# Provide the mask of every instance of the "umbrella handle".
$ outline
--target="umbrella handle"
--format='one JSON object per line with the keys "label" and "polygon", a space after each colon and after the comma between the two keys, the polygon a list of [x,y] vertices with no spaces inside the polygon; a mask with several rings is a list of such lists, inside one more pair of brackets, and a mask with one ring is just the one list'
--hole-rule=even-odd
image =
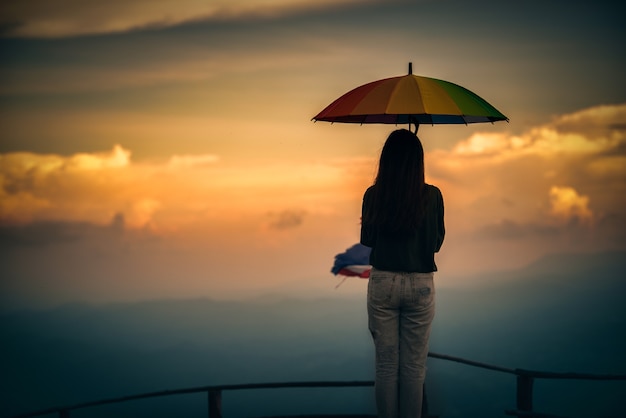
{"label": "umbrella handle", "polygon": [[[412,121],[415,126],[415,131],[413,132],[417,137],[417,133],[419,128],[419,123],[418,123],[416,118],[409,117],[409,131],[411,131],[411,123]],[[409,62],[408,69],[408,74],[411,75],[413,74],[412,62]]]}
{"label": "umbrella handle", "polygon": [[409,117],[409,131],[411,131],[411,124],[413,123],[415,126],[415,131],[413,132],[416,136],[419,128],[419,123],[418,123],[416,118]]}

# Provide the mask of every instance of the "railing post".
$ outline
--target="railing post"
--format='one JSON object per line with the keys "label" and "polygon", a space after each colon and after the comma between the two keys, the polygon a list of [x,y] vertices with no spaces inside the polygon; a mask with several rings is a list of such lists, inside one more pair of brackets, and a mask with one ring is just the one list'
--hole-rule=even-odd
{"label": "railing post", "polygon": [[208,413],[209,418],[222,418],[222,403],[221,390],[217,389],[210,389],[208,392],[209,414]]}
{"label": "railing post", "polygon": [[533,377],[526,375],[517,375],[517,409],[520,411],[532,411],[533,407]]}

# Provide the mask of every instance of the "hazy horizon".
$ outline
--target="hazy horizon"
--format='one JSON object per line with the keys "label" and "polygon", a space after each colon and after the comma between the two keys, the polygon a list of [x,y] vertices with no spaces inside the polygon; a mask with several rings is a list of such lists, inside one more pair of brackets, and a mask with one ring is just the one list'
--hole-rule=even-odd
{"label": "hazy horizon", "polygon": [[[103,292],[90,298],[83,297],[69,298],[51,298],[49,293],[41,297],[18,299],[16,294],[0,294],[0,313],[34,311],[44,311],[71,306],[105,307],[111,305],[117,305],[166,301],[188,301],[201,300],[221,302],[256,302],[263,301],[327,299],[336,300],[365,300],[367,289],[367,279],[331,275],[330,271],[317,277],[304,277],[292,282],[287,281],[276,286],[268,286],[242,290],[234,283],[231,291],[198,293],[182,288],[178,292],[167,295],[149,291],[133,293],[127,295]],[[504,268],[470,274],[454,276],[439,272],[435,275],[437,289],[447,289],[459,291],[514,285],[519,281],[520,276],[528,277],[534,274],[540,277],[547,275],[559,275],[569,272],[590,271],[594,268],[606,268],[599,260],[609,261],[609,269],[615,263],[626,259],[626,251],[601,251],[603,252],[581,253],[570,252],[546,254],[517,268]],[[618,270],[613,270],[617,281],[622,273]]]}
{"label": "hazy horizon", "polygon": [[[0,350],[3,373],[0,379],[2,416],[52,406],[155,391],[212,385],[264,382],[348,380],[373,380],[373,346],[367,327],[365,299],[340,293],[337,297],[281,297],[243,301],[195,300],[160,300],[92,305],[69,305],[41,311],[26,310],[0,313],[0,330],[6,339]],[[504,367],[544,371],[626,375],[626,283],[620,275],[626,267],[625,253],[604,253],[581,258],[574,255],[553,257],[512,273],[507,282],[495,280],[463,288],[437,288],[437,308],[430,347],[431,351]],[[432,412],[444,418],[476,416],[504,416],[504,410],[515,407],[515,376],[430,358],[427,379],[428,400]],[[268,414],[339,413],[373,413],[372,388],[327,390],[225,392],[224,415],[234,417]],[[534,391],[536,411],[574,417],[615,416],[623,411],[624,381],[554,381],[537,379]],[[206,414],[206,396],[201,394],[149,401],[124,403],[110,407],[85,409],[80,417],[172,416],[184,410],[187,417]]]}

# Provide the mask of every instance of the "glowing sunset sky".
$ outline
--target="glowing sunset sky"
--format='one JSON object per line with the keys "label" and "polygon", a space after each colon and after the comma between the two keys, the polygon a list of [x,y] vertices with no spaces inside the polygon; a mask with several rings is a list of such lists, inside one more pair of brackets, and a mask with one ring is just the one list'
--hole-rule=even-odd
{"label": "glowing sunset sky", "polygon": [[550,252],[626,250],[626,64],[621,41],[626,35],[618,2],[538,1],[507,3],[488,1],[384,1],[234,0],[196,2],[28,0],[1,4],[0,195],[1,303],[7,306],[53,305],[73,301],[132,300],[171,297],[239,297],[286,290],[306,294],[362,292],[364,281],[352,280],[335,292],[336,279],[329,272],[334,255],[358,241],[361,196],[374,177],[379,149],[393,126],[313,123],[310,118],[343,93],[368,81],[405,74],[410,61],[415,73],[458,83],[479,94],[510,118],[510,122],[467,126],[422,126],[418,132],[426,150],[426,181],[440,186],[446,203],[447,238],[438,260],[440,285],[454,286],[474,272],[516,268]]}

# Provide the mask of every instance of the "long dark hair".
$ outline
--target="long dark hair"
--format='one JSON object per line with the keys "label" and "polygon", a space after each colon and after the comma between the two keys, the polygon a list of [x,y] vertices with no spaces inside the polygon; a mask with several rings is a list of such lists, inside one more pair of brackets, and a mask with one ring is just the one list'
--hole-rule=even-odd
{"label": "long dark hair", "polygon": [[375,182],[371,190],[371,202],[368,206],[368,210],[363,215],[363,222],[374,225],[382,230],[393,233],[409,233],[416,230],[421,223],[424,213],[425,198],[424,153],[422,145],[418,137],[407,129],[401,129],[392,132],[387,139],[383,147],[380,157],[378,171]]}

